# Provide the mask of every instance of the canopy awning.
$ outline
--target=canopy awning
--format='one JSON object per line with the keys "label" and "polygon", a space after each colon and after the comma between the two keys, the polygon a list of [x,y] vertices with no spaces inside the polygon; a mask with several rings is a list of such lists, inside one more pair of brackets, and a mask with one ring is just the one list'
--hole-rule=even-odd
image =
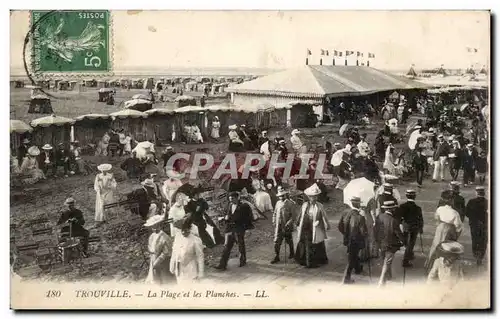
{"label": "canopy awning", "polygon": [[23,134],[27,132],[30,132],[34,129],[24,122],[20,120],[10,120],[10,133],[14,133]]}
{"label": "canopy awning", "polygon": [[88,119],[88,120],[105,119],[109,119],[110,117],[110,115],[104,114],[90,113],[92,114],[87,114],[79,116],[75,118],[75,122],[82,121]]}
{"label": "canopy awning", "polygon": [[30,124],[33,127],[48,127],[53,125],[57,126],[61,126],[69,124],[73,124],[75,121],[72,119],[67,118],[54,115],[51,115],[33,120]]}
{"label": "canopy awning", "polygon": [[110,115],[114,121],[117,118],[125,118],[129,117],[134,118],[146,118],[148,115],[146,113],[130,109],[125,109],[120,111],[112,113]]}

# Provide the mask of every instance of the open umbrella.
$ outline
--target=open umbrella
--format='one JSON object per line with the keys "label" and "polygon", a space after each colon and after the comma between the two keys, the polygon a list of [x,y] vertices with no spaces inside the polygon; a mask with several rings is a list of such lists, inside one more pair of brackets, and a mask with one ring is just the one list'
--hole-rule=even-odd
{"label": "open umbrella", "polygon": [[350,181],[345,187],[343,191],[344,203],[352,207],[351,203],[351,199],[355,196],[359,197],[361,200],[361,205],[366,206],[369,200],[375,195],[374,188],[375,184],[364,177],[358,178]]}
{"label": "open umbrella", "polygon": [[27,132],[31,132],[33,129],[29,125],[22,121],[18,120],[10,120],[10,133],[14,133],[23,134]]}
{"label": "open umbrella", "polygon": [[349,124],[345,124],[341,126],[339,130],[339,135],[341,136],[345,135],[344,134],[347,130]]}
{"label": "open umbrella", "polygon": [[133,152],[135,152],[138,159],[144,159],[150,150],[154,152],[154,144],[148,141],[143,141],[145,142],[139,142],[136,146],[132,151]]}
{"label": "open umbrella", "polygon": [[332,155],[331,164],[333,166],[339,166],[341,164],[343,157],[344,150],[342,149],[337,151]]}
{"label": "open umbrella", "polygon": [[416,130],[411,133],[411,134],[408,141],[408,145],[411,150],[414,150],[417,144],[418,140],[418,138],[423,137],[422,134],[420,134],[418,130]]}
{"label": "open umbrella", "polygon": [[126,101],[124,105],[125,109],[129,109],[136,110],[142,112],[152,109],[153,105],[151,101],[146,99],[131,99],[133,100]]}

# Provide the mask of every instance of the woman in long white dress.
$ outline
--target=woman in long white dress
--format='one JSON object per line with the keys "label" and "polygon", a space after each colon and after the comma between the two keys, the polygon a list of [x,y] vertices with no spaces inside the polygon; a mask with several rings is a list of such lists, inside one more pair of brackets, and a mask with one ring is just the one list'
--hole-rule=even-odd
{"label": "woman in long white dress", "polygon": [[177,282],[179,284],[187,284],[192,283],[204,276],[204,263],[203,244],[200,238],[196,236],[192,233],[192,226],[191,221],[187,220],[182,224],[180,232],[181,234],[175,237],[172,252],[172,256],[170,262],[170,272],[176,276]]}
{"label": "woman in long white dress", "polygon": [[94,189],[96,192],[95,217],[95,221],[99,223],[106,221],[106,213],[103,206],[114,202],[114,191],[117,186],[117,184],[112,174],[109,173],[112,167],[112,164],[102,164],[97,167],[100,172],[95,178]]}
{"label": "woman in long white dress", "polygon": [[40,180],[45,178],[43,171],[39,169],[38,161],[37,160],[37,156],[41,153],[37,146],[33,146],[28,149],[26,156],[24,158],[20,168],[20,173],[30,176],[23,181],[27,184],[34,184]]}
{"label": "woman in long white dress", "polygon": [[148,274],[145,283],[148,284],[159,284],[159,285],[167,283],[171,277],[169,273],[169,257],[171,254],[172,244],[172,240],[160,227],[160,223],[164,220],[162,215],[154,215],[147,220],[144,226],[146,227],[150,227],[152,231],[148,241],[148,251],[150,255],[150,262]]}
{"label": "woman in long white dress", "polygon": [[102,155],[103,156],[107,156],[108,154],[108,149],[110,138],[108,132],[106,132],[101,139],[98,144],[95,155],[98,156]]}
{"label": "woman in long white dress", "polygon": [[213,121],[212,122],[211,136],[213,139],[218,140],[220,137],[220,132],[219,134],[221,123],[220,125],[219,117],[217,116],[215,116]]}
{"label": "woman in long white dress", "polygon": [[396,175],[396,169],[394,155],[394,148],[391,143],[387,148],[385,154],[385,159],[383,165],[383,169],[387,171],[388,174],[392,175]]}
{"label": "woman in long white dress", "polygon": [[162,190],[164,197],[168,200],[169,206],[172,206],[172,197],[179,187],[183,185],[179,175],[178,173],[172,170],[168,170],[166,173],[168,177],[168,179],[163,183]]}
{"label": "woman in long white dress", "polygon": [[184,208],[184,206],[188,199],[186,195],[182,194],[178,194],[174,200],[176,201],[171,205],[168,214],[168,218],[173,220],[170,224],[170,233],[172,237],[176,237],[180,233],[180,229],[179,224],[183,220],[186,215]]}

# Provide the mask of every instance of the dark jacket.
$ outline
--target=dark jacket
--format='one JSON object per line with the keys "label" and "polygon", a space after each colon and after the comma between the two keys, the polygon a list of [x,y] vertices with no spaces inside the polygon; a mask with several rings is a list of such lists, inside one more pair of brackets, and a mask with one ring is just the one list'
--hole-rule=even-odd
{"label": "dark jacket", "polygon": [[398,203],[397,199],[391,194],[383,193],[378,196],[377,201],[378,207],[380,207],[380,211],[381,213],[385,212],[385,209],[381,208],[385,201],[394,201],[397,205]]}
{"label": "dark jacket", "polygon": [[66,149],[59,149],[57,150],[56,151],[55,156],[57,164],[61,164],[67,161],[71,158],[71,153]]}
{"label": "dark jacket", "polygon": [[477,153],[475,149],[474,151],[473,149],[472,154],[469,154],[468,150],[464,150],[463,155],[463,161],[462,161],[464,170],[465,169],[470,169],[470,170],[474,169],[475,163],[477,157]]}
{"label": "dark jacket", "polygon": [[169,159],[174,155],[177,154],[173,151],[168,151],[164,153],[163,153],[161,157],[163,161],[163,167],[166,167],[167,164]]}
{"label": "dark jacket", "polygon": [[465,214],[469,220],[470,227],[482,226],[486,226],[488,222],[488,202],[486,198],[482,197],[477,197],[472,199],[467,203],[466,210]]}
{"label": "dark jacket", "polygon": [[414,156],[412,161],[412,165],[415,170],[422,171],[426,171],[428,167],[427,157],[419,153]]}
{"label": "dark jacket", "polygon": [[[43,169],[46,166],[45,161],[47,157],[45,151],[42,151],[38,157],[38,161],[39,167]],[[50,162],[49,166],[52,166],[56,164],[55,158],[55,154],[53,151],[49,151],[48,153]]]}
{"label": "dark jacket", "polygon": [[456,169],[460,169],[462,166],[463,151],[460,149],[458,149],[450,148],[450,150],[449,154],[453,154],[456,156],[452,158],[450,156],[449,160],[450,164],[451,165]]}
{"label": "dark jacket", "polygon": [[22,162],[27,153],[28,147],[23,144],[24,145],[19,146],[18,150],[17,151],[17,157],[19,165],[21,165]]}
{"label": "dark jacket", "polygon": [[475,163],[475,168],[478,173],[486,173],[488,168],[488,165],[486,157],[477,157]]}
{"label": "dark jacket", "polygon": [[437,143],[433,156],[433,160],[436,161],[438,161],[440,157],[445,156],[443,157],[448,157],[450,148],[449,144],[446,142],[441,143],[443,144]]}
{"label": "dark jacket", "polygon": [[[60,218],[57,223],[57,226],[67,222],[70,219],[76,219],[71,222],[71,236],[76,237],[80,237],[85,236],[89,233],[83,226],[85,222],[83,215],[81,211],[75,208],[70,209],[66,210],[61,214]],[[70,224],[62,227],[61,233],[65,233],[69,235],[70,231]]]}
{"label": "dark jacket", "polygon": [[423,220],[422,209],[413,201],[407,201],[399,206],[396,214],[402,224],[403,224],[406,231],[419,231],[423,229]]}
{"label": "dark jacket", "polygon": [[126,171],[129,178],[139,177],[142,174],[143,168],[141,161],[137,158],[128,157],[120,166],[121,169]]}
{"label": "dark jacket", "polygon": [[227,209],[226,229],[225,232],[228,233],[240,233],[253,228],[253,218],[252,211],[249,205],[245,203],[239,202],[233,214],[232,211],[232,204],[230,203]]}
{"label": "dark jacket", "polygon": [[361,249],[365,247],[365,239],[367,235],[367,229],[365,217],[360,215],[359,211],[353,208],[352,210],[344,214],[339,221],[338,227],[339,231],[343,234],[343,244],[348,248],[348,252],[351,249]]}
{"label": "dark jacket", "polygon": [[150,197],[144,187],[135,190],[128,194],[128,200],[133,202],[138,205],[136,212],[137,213],[144,219],[146,219],[149,212],[150,201]]}
{"label": "dark jacket", "polygon": [[[187,215],[190,216],[190,219],[196,227],[197,225],[200,238],[205,246],[211,248],[215,246],[224,242],[224,238],[221,234],[218,228],[208,215],[207,212],[209,208],[209,204],[205,200],[201,198],[197,200],[192,200],[187,203],[184,208]],[[209,235],[206,229],[209,224],[213,229],[213,233],[214,239]]]}
{"label": "dark jacket", "polygon": [[388,213],[384,213],[378,215],[376,219],[375,226],[375,237],[378,244],[379,244],[382,251],[389,251],[394,252],[398,251],[403,244],[403,235],[399,227],[399,224],[396,218],[394,218],[392,214]]}

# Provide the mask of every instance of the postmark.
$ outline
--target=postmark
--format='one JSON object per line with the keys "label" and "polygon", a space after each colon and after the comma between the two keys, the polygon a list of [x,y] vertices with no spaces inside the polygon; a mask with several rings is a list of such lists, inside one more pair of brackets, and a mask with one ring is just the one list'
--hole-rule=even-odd
{"label": "postmark", "polygon": [[97,10],[87,11],[82,10],[78,11],[31,11],[31,71],[36,75],[59,74],[63,75],[90,74],[109,74],[111,70],[112,45],[111,38],[111,21],[110,12],[105,10]]}

